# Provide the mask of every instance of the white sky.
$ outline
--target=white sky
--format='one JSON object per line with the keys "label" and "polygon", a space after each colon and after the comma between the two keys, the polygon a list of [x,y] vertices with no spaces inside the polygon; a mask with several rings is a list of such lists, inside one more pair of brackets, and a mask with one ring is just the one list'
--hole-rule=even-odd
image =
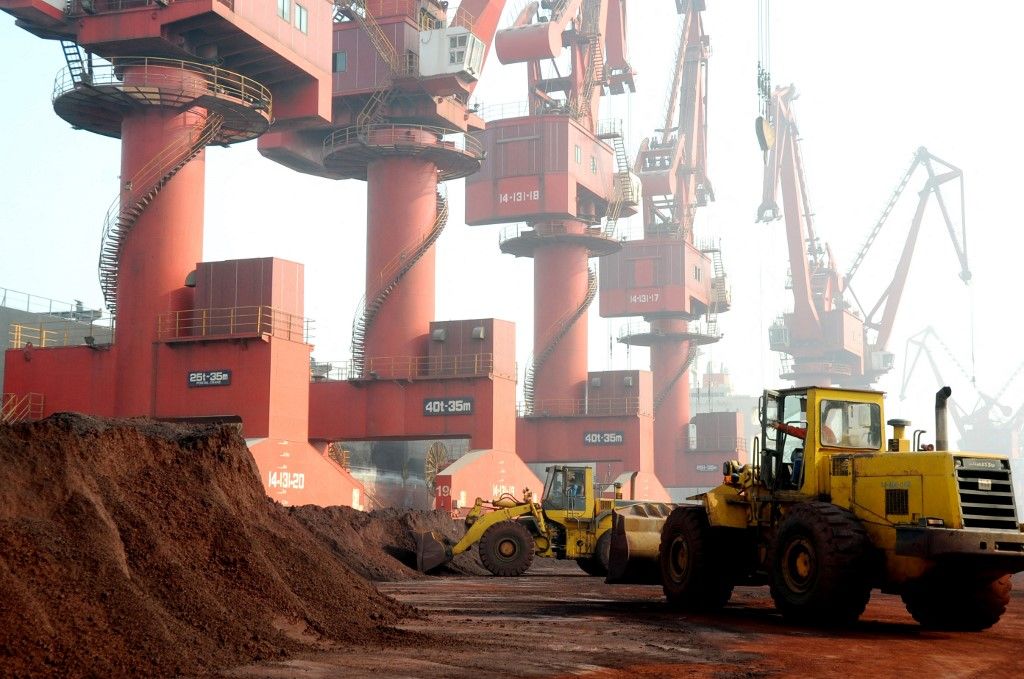
{"label": "white sky", "polygon": [[[930,429],[933,378],[920,366],[908,402],[898,402],[905,338],[931,324],[970,370],[972,308],[978,385],[989,392],[997,390],[1023,359],[1014,273],[1024,244],[1016,195],[1021,189],[1014,159],[1023,155],[1018,87],[1024,3],[998,1],[908,0],[886,3],[850,3],[778,0],[772,4],[772,64],[775,84],[794,83],[802,94],[796,105],[810,195],[819,234],[829,242],[844,272],[920,144],[965,171],[969,250],[974,279],[969,291],[957,278],[958,266],[937,212],[930,206],[890,348],[897,354],[896,370],[881,386],[891,393],[889,416],[899,413]],[[93,309],[103,305],[95,271],[103,216],[117,190],[119,142],[72,129],[55,115],[49,101],[54,76],[64,65],[59,43],[40,40],[15,27],[12,16],[0,15],[0,124],[0,286],[64,300],[80,299]],[[778,358],[767,349],[767,325],[792,302],[783,284],[787,266],[783,223],[755,224],[763,166],[754,136],[757,10],[754,0],[711,0],[704,21],[712,46],[709,92],[709,172],[718,199],[698,216],[698,239],[720,236],[734,299],[733,310],[719,319],[725,338],[704,355],[727,365],[738,389],[750,392],[778,384]],[[275,256],[302,262],[306,268],[306,313],[315,320],[317,360],[347,359],[351,320],[362,293],[365,245],[365,186],[359,181],[333,182],[292,172],[264,159],[252,143],[207,152],[205,260]],[[496,317],[516,321],[520,368],[527,363],[532,335],[532,262],[499,254],[499,226],[468,228],[462,222],[463,181],[449,186],[453,219],[438,244],[438,318]],[[632,61],[638,73],[638,95],[604,100],[602,117],[623,117],[629,129],[631,156],[640,138],[660,126],[675,47],[677,22],[673,0],[633,0],[629,5]],[[874,252],[856,278],[861,299],[877,297],[888,279],[924,179],[914,178]],[[599,318],[595,302],[590,315],[590,369],[647,367],[646,354],[608,342],[626,320]],[[504,67],[491,58],[477,94],[484,104],[521,100],[526,85],[522,69]],[[944,375],[969,408],[974,397],[946,361]],[[1024,401],[1024,376],[1003,399],[1014,408]]]}

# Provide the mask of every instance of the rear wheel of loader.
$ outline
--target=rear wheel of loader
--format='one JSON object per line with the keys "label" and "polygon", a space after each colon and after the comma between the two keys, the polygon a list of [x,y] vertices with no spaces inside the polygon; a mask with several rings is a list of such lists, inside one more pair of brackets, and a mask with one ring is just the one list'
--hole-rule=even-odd
{"label": "rear wheel of loader", "polygon": [[863,612],[870,596],[870,544],[865,529],[852,514],[832,504],[820,502],[808,502],[794,505],[789,509],[782,523],[769,558],[772,596],[778,609],[786,619],[794,622],[836,625],[853,623]]}
{"label": "rear wheel of loader", "polygon": [[598,539],[596,543],[593,556],[582,558],[576,560],[581,569],[589,575],[603,577],[607,575],[608,571],[608,563],[610,551],[611,530],[606,530]]}
{"label": "rear wheel of loader", "polygon": [[953,577],[927,577],[908,586],[902,594],[902,599],[913,618],[926,628],[950,631],[980,631],[988,628],[998,622],[1010,601],[1011,582],[1010,575],[994,579],[972,580],[969,576]]}
{"label": "rear wheel of loader", "polygon": [[730,598],[733,586],[722,558],[723,551],[716,542],[704,508],[695,505],[675,508],[667,519],[662,530],[659,552],[659,563],[664,593],[670,607],[682,610],[711,610],[723,607]]}
{"label": "rear wheel of loader", "polygon": [[495,524],[485,531],[479,542],[479,552],[482,563],[493,575],[510,577],[522,575],[530,566],[534,558],[535,546],[533,537],[527,528],[521,523],[509,520]]}

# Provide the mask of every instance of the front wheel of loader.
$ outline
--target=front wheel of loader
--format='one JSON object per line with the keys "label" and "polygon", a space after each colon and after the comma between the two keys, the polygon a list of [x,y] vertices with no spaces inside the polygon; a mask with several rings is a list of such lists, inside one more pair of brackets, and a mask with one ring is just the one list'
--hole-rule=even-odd
{"label": "front wheel of loader", "polygon": [[870,543],[864,528],[852,514],[832,504],[821,502],[808,502],[794,505],[787,512],[772,547],[769,559],[772,596],[778,609],[787,620],[801,624],[845,625],[856,621],[863,612],[870,597]]}
{"label": "front wheel of loader", "polygon": [[584,572],[591,576],[604,577],[608,574],[608,565],[610,550],[611,530],[607,530],[600,536],[596,542],[593,556],[577,559],[577,563]]}
{"label": "front wheel of loader", "polygon": [[716,543],[705,509],[699,506],[685,506],[674,509],[663,526],[659,551],[659,564],[664,592],[669,606],[678,610],[705,611],[721,608],[729,601],[733,587],[723,560],[722,551]]}
{"label": "front wheel of loader", "polygon": [[535,548],[533,537],[527,528],[519,522],[508,520],[495,524],[485,531],[479,542],[479,551],[481,560],[485,568],[496,576],[510,577],[519,576],[529,568],[534,558]]}
{"label": "front wheel of loader", "polygon": [[980,631],[990,627],[999,621],[1010,601],[1011,581],[1010,576],[1006,575],[995,579],[972,580],[969,576],[955,577],[941,577],[931,576],[910,584],[901,594],[909,614],[925,628],[948,631]]}

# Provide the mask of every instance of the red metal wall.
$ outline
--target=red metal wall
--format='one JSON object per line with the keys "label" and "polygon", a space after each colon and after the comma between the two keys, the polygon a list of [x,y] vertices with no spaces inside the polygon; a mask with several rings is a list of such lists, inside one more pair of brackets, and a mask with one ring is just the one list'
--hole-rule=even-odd
{"label": "red metal wall", "polygon": [[[316,440],[353,440],[429,438],[469,438],[471,448],[498,448],[504,450],[516,450],[515,425],[515,383],[513,379],[484,377],[475,379],[459,378],[422,381],[384,380],[365,382],[331,381],[310,384],[310,438]],[[424,400],[473,398],[474,414],[441,417],[424,415]]]}
{"label": "red metal wall", "polygon": [[339,505],[352,506],[359,509],[365,508],[365,496],[362,485],[346,471],[305,441],[283,440],[275,438],[247,441],[268,496],[287,506],[314,504],[324,506]]}
{"label": "red metal wall", "polygon": [[262,258],[199,263],[196,269],[194,308],[216,309],[233,307],[268,306],[277,311],[302,316],[304,312],[304,269],[302,264],[276,258]]}
{"label": "red metal wall", "polygon": [[[376,90],[391,80],[391,73],[389,65],[385,63],[373,45],[366,31],[357,22],[344,22],[334,25],[332,45],[332,53],[345,52],[346,70],[339,72],[335,70],[332,74],[332,87],[335,96],[345,96]],[[417,26],[402,19],[386,21],[379,17],[378,22],[383,33],[394,46],[398,55],[403,55],[408,51],[419,54],[419,31]]]}
{"label": "red metal wall", "polygon": [[485,150],[486,156],[480,172],[466,178],[466,223],[472,225],[562,219],[595,215],[593,201],[582,200],[583,194],[589,194],[606,203],[613,189],[610,179],[616,171],[612,149],[564,116],[539,116],[526,118],[512,118],[489,122],[486,130],[474,134]]}
{"label": "red metal wall", "polygon": [[117,415],[114,408],[114,377],[112,352],[82,347],[70,347],[10,349],[5,352],[5,364],[3,392],[23,395],[32,392],[44,395],[43,417],[57,412],[73,411],[108,417]]}
{"label": "red metal wall", "polygon": [[498,450],[472,450],[436,476],[435,509],[450,510],[470,508],[478,497],[488,501],[497,499],[505,492],[521,498],[525,489],[529,488],[539,500],[544,484],[515,453]]}
{"label": "red metal wall", "polygon": [[712,271],[710,259],[691,243],[674,240],[655,241],[645,240],[624,242],[622,251],[600,259],[600,313],[602,317],[620,317],[664,313],[699,315],[705,311],[709,300]]}

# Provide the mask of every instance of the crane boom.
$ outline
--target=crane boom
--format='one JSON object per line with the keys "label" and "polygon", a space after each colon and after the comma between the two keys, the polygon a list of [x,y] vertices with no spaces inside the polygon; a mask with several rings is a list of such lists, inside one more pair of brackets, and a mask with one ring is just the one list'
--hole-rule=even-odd
{"label": "crane boom", "polygon": [[715,197],[706,171],[707,71],[710,43],[704,32],[701,13],[705,8],[705,2],[692,0],[677,5],[683,15],[673,71],[671,88],[667,99],[664,125],[655,135],[642,141],[635,167],[643,182],[644,225],[647,233],[665,232],[682,234],[692,240],[692,226],[696,209]]}
{"label": "crane boom", "polygon": [[[915,154],[915,158],[910,170],[911,175],[918,166],[924,166],[928,176],[923,188],[919,193],[919,200],[906,241],[892,279],[873,307],[865,316],[865,328],[878,332],[875,339],[868,344],[870,351],[885,352],[894,324],[908,277],[922,222],[929,199],[934,195],[960,265],[960,278],[966,283],[972,279],[967,260],[965,222],[963,216],[964,205],[961,199],[961,233],[958,237],[941,192],[941,186],[956,179],[960,182],[962,195],[962,171],[928,152],[924,147],[920,147]],[[873,229],[859,258],[863,259],[884,223],[884,218]],[[851,279],[857,268],[852,268],[845,278],[846,287],[852,289]],[[905,186],[909,179],[909,173],[901,181],[901,186]],[[936,164],[941,165],[946,171],[936,172]],[[891,207],[887,207],[884,216],[891,212]],[[876,316],[881,310],[881,318],[876,321]],[[896,193],[902,193],[902,188],[898,188]]]}

